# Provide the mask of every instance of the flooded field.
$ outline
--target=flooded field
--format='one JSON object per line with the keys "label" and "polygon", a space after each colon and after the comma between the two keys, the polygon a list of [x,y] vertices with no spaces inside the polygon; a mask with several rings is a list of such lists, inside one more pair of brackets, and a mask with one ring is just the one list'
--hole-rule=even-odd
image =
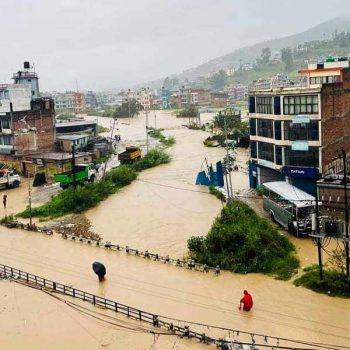
{"label": "flooded field", "polygon": [[[291,282],[278,281],[266,276],[256,274],[242,275],[223,273],[217,277],[127,255],[123,252],[116,252],[71,242],[58,237],[1,228],[0,262],[99,295],[151,312],[164,316],[282,337],[337,344],[350,344],[350,301],[318,294],[302,288],[294,287]],[[221,208],[221,202],[207,193],[207,188],[194,186],[195,178],[205,157],[213,164],[224,156],[224,150],[220,148],[205,148],[202,143],[208,134],[202,131],[189,130],[181,127],[187,121],[177,119],[169,114],[157,112],[157,127],[165,128],[164,133],[175,136],[177,142],[169,151],[173,158],[172,163],[142,172],[138,180],[86,213],[97,231],[106,239],[125,245],[180,257],[186,253],[186,239],[192,235],[206,234]],[[25,343],[28,349],[62,348],[62,344],[77,344],[71,348],[96,349],[102,347],[113,349],[151,349],[152,337],[148,335],[137,335],[108,329],[91,320],[63,307],[37,291],[28,290],[5,281],[0,281],[2,300],[0,306],[0,326],[4,331],[0,336],[0,342],[7,345],[6,349],[22,349]],[[125,144],[145,144],[145,119],[141,116],[127,124],[119,123],[119,131]],[[304,263],[309,264],[316,260],[316,250],[309,240],[294,240],[297,244]],[[158,349],[203,349],[207,346],[183,340],[174,346],[175,339],[160,338],[163,343]],[[236,309],[244,288],[253,294],[255,305],[252,312],[245,314]],[[104,263],[107,269],[107,281],[99,283],[90,266],[95,260]],[[247,175],[242,171],[233,173],[233,188],[238,191],[248,187]],[[246,163],[247,154],[240,151],[238,158],[241,167]],[[100,122],[108,127],[110,120],[100,118]]]}

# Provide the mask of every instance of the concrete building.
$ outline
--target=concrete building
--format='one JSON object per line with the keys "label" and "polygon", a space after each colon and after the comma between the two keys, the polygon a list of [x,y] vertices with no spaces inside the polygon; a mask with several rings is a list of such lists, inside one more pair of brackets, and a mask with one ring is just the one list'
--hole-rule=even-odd
{"label": "concrete building", "polygon": [[31,89],[31,98],[36,99],[34,98],[39,98],[39,78],[36,72],[35,71],[33,66],[31,66],[29,62],[24,62],[24,69],[19,71],[13,75],[12,79],[14,80],[14,84],[19,85],[24,85],[28,86],[29,85]]}
{"label": "concrete building", "polygon": [[84,150],[88,146],[88,142],[90,137],[88,134],[74,134],[72,135],[57,135],[56,141],[57,147],[58,150],[62,152],[71,152],[72,150],[73,145],[75,146],[75,150],[78,151]]}
{"label": "concrete building", "polygon": [[171,94],[169,90],[162,87],[161,91],[160,89],[161,108],[164,109],[169,109],[171,106],[170,100]]}
{"label": "concrete building", "polygon": [[148,90],[141,90],[136,96],[136,101],[142,106],[144,110],[146,109],[150,110],[152,106],[152,95],[150,91]]}
{"label": "concrete building", "polygon": [[210,92],[209,90],[201,89],[190,89],[190,104],[196,106],[209,106],[210,104]]}
{"label": "concrete building", "polygon": [[210,94],[211,102],[211,106],[214,107],[225,108],[227,107],[228,99],[228,94],[225,92],[213,92]]}
{"label": "concrete building", "polygon": [[62,113],[66,112],[71,113],[76,113],[78,114],[83,112],[86,108],[86,106],[84,94],[80,93],[72,92],[68,92],[64,93],[54,94],[55,108],[57,113]]}
{"label": "concrete building", "polygon": [[85,94],[84,98],[85,97],[86,108],[91,109],[96,109],[98,107],[98,103],[97,98],[94,92],[93,91],[89,91]]}
{"label": "concrete building", "polygon": [[285,179],[297,187],[309,193],[315,193],[315,180],[321,175],[327,174],[332,166],[333,159],[339,149],[343,149],[350,154],[350,67],[348,59],[338,59],[315,65],[309,65],[308,69],[300,71],[301,77],[298,83],[270,84],[268,88],[263,88],[259,85],[250,87],[249,100],[249,112],[251,157],[249,170],[250,182],[251,187],[255,187],[266,182]]}
{"label": "concrete building", "polygon": [[98,135],[97,126],[97,121],[92,121],[78,120],[80,121],[60,122],[56,123],[56,134],[59,135],[87,134],[91,137],[94,137]]}
{"label": "concrete building", "polygon": [[236,83],[238,84],[233,84],[227,87],[227,91],[228,97],[230,100],[231,101],[246,101],[248,98],[248,90],[249,92],[248,86],[240,83]]}

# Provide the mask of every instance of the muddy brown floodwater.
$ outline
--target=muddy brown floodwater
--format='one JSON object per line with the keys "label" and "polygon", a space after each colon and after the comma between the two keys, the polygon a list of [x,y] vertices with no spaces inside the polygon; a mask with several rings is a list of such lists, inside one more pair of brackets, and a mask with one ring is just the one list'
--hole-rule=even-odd
{"label": "muddy brown floodwater", "polygon": [[[168,150],[172,157],[171,163],[142,172],[137,181],[122,190],[115,196],[111,196],[99,206],[87,212],[87,216],[94,226],[96,231],[106,239],[120,244],[156,252],[160,254],[182,257],[186,252],[186,240],[193,235],[205,235],[222,207],[221,203],[213,196],[208,193],[208,188],[195,185],[196,175],[201,170],[201,166],[205,166],[204,160],[214,164],[226,154],[222,148],[208,148],[203,145],[203,141],[209,134],[205,132],[196,130],[189,130],[180,126],[187,123],[187,119],[176,118],[168,112],[157,112],[157,128],[164,128],[165,135],[173,135],[176,139],[176,144]],[[130,125],[126,125],[120,120],[118,126],[124,144],[131,144],[137,140],[143,147],[145,140],[145,120],[143,116],[130,121]],[[243,172],[233,172],[233,190],[240,190],[248,187],[248,177]],[[242,166],[247,162],[247,152],[240,150],[237,157]],[[99,118],[99,123],[106,126],[110,125],[110,118]],[[206,114],[202,116],[202,122],[212,119],[212,115]],[[150,126],[154,120],[153,113],[150,117]]]}
{"label": "muddy brown floodwater", "polygon": [[[318,294],[303,288],[294,287],[291,282],[278,281],[266,276],[257,274],[241,275],[225,272],[218,276],[191,271],[117,252],[71,242],[56,236],[44,236],[37,233],[1,228],[0,262],[96,294],[160,315],[276,336],[350,346],[350,301]],[[182,256],[186,251],[186,239],[193,234],[205,234],[222,206],[216,198],[205,193],[207,189],[195,186],[194,181],[204,157],[213,163],[223,156],[224,150],[217,148],[204,148],[201,141],[207,136],[204,132],[175,128],[185,122],[160,111],[157,115],[157,126],[166,128],[166,133],[174,135],[178,142],[169,151],[174,158],[170,164],[142,172],[139,179],[87,213],[95,228],[106,239],[135,247],[173,256]],[[148,335],[138,335],[112,330],[84,317],[41,294],[6,281],[0,281],[1,294],[0,319],[0,344],[6,344],[5,349],[31,349],[64,348],[78,348],[95,349],[103,347],[114,349],[149,349],[153,339]],[[140,116],[128,125],[120,124],[120,134],[125,141],[134,139],[140,144],[144,143],[144,118]],[[174,346],[174,339],[165,339],[161,335],[158,349],[206,349],[205,345],[184,341]],[[252,293],[255,305],[251,313],[243,313],[236,309],[244,288]],[[92,261],[103,262],[107,269],[107,280],[100,284],[91,269]],[[234,187],[238,190],[247,187],[247,176],[243,173],[234,173],[233,178]],[[311,254],[311,246],[308,240],[298,241],[301,254]],[[246,155],[242,153],[238,156],[244,164]],[[210,332],[206,329],[194,328],[199,331]]]}

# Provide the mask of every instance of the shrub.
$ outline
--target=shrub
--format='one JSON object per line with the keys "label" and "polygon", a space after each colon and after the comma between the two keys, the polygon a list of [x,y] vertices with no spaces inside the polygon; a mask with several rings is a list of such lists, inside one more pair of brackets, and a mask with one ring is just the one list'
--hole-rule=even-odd
{"label": "shrub", "polygon": [[120,188],[130,184],[133,181],[137,178],[137,172],[132,168],[126,165],[121,165],[115,169],[112,170],[106,175],[105,180],[109,180],[116,186]]}
{"label": "shrub", "polygon": [[217,190],[214,186],[210,186],[209,189],[210,194],[212,194],[216,196],[217,198],[223,202],[226,202],[226,200],[225,196],[221,191]]}
{"label": "shrub", "polygon": [[337,296],[350,298],[350,280],[346,278],[344,274],[333,269],[323,269],[323,280],[320,280],[319,272],[319,268],[317,265],[313,265],[304,269],[305,273],[294,281],[295,286],[303,286],[314,291],[330,295],[331,296]]}
{"label": "shrub", "polygon": [[150,151],[149,151],[146,156],[137,161],[133,164],[131,166],[134,170],[139,172],[140,171],[157,166],[163,164],[169,163],[171,159],[169,155],[167,153],[160,149],[154,149]]}
{"label": "shrub", "polygon": [[203,244],[193,244],[197,242],[193,236],[188,242],[188,247],[192,258],[199,262],[214,266],[219,265],[225,269],[241,273],[260,272],[271,274],[280,279],[288,279],[299,265],[299,262],[294,253],[296,248],[266,220],[260,217],[247,204],[237,201],[228,204],[221,212],[220,216],[216,219],[207,235],[203,240]]}
{"label": "shrub", "polygon": [[155,129],[151,127],[152,128],[149,128],[148,134],[152,137],[159,140],[163,145],[167,147],[171,146],[177,142],[173,136],[168,137],[168,138],[163,135],[161,131],[163,131],[163,129]]}

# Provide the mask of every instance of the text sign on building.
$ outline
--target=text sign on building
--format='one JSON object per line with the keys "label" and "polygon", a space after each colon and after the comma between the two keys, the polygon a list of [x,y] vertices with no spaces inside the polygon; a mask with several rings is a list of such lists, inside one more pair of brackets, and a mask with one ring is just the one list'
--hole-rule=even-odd
{"label": "text sign on building", "polygon": [[293,177],[298,178],[316,178],[317,174],[317,170],[313,168],[307,167],[300,167],[284,166],[282,170],[282,174],[285,176]]}
{"label": "text sign on building", "polygon": [[293,141],[292,143],[292,147],[291,147],[293,151],[308,151],[309,149],[309,145],[307,141]]}
{"label": "text sign on building", "polygon": [[299,114],[301,115],[294,115],[292,118],[292,123],[295,124],[309,123],[310,121],[310,117],[307,115],[303,115]]}

